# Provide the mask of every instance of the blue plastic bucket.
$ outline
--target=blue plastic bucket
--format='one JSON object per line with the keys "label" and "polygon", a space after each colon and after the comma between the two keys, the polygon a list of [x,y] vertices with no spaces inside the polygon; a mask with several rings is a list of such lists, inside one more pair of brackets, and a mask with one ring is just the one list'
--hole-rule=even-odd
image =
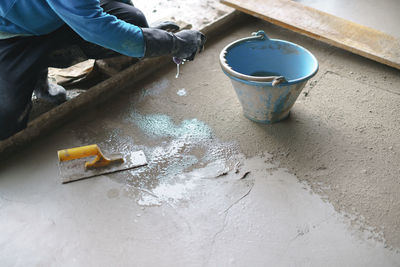
{"label": "blue plastic bucket", "polygon": [[318,63],[314,55],[306,49],[296,44],[286,41],[268,38],[264,31],[259,31],[251,37],[238,40],[230,44],[223,49],[220,55],[220,59],[221,67],[225,74],[230,78],[243,109],[244,115],[251,120],[262,123],[273,123],[284,119],[288,116],[291,109],[307,81],[317,73],[318,69]]}

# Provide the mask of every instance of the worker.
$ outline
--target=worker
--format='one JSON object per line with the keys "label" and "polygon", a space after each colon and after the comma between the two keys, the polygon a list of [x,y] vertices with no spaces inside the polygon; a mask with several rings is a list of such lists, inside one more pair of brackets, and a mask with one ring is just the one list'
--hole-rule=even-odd
{"label": "worker", "polygon": [[[66,101],[66,92],[64,88],[47,80],[48,67],[66,67],[76,60],[73,54],[68,54],[68,48],[76,46],[89,58],[98,59],[123,54],[131,57],[140,58],[168,55],[181,59],[193,60],[197,52],[201,51],[206,39],[202,33],[192,30],[185,30],[174,34],[166,30],[176,30],[180,28],[173,22],[166,22],[153,27],[149,27],[147,20],[141,11],[132,5],[131,0],[0,0],[0,140],[3,140],[26,127],[32,104],[31,99],[34,91],[36,96],[58,104]],[[56,52],[63,48],[63,53]]]}

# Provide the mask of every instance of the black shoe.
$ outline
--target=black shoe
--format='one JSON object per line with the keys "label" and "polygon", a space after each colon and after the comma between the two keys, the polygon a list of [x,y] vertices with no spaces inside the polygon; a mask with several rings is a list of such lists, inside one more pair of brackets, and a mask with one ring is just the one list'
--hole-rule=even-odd
{"label": "black shoe", "polygon": [[66,91],[63,87],[57,84],[49,82],[48,79],[48,69],[46,68],[39,73],[37,81],[35,86],[34,93],[36,97],[44,100],[50,103],[58,105],[66,101],[67,100]]}
{"label": "black shoe", "polygon": [[36,97],[57,105],[61,104],[67,100],[67,97],[65,88],[59,85],[54,83],[46,82],[46,84],[43,84],[37,87],[34,91]]}

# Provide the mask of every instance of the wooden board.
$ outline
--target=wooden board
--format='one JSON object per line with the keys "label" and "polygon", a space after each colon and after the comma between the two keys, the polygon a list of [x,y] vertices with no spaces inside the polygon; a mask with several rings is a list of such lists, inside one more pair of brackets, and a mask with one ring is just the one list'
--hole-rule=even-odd
{"label": "wooden board", "polygon": [[222,0],[221,2],[236,9],[280,26],[343,49],[398,69],[400,69],[400,39],[394,37],[374,29],[340,18],[290,0]]}

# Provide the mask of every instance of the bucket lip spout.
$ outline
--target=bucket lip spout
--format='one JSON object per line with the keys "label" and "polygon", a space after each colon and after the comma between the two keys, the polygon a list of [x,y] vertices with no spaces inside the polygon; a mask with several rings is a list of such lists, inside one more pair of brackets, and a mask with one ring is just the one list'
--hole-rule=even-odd
{"label": "bucket lip spout", "polygon": [[[271,39],[266,35],[264,31],[260,30],[259,32],[253,33],[251,37],[248,37],[237,40],[229,44],[223,48],[220,54],[220,63],[221,67],[225,74],[236,80],[250,84],[259,85],[263,85],[267,84],[271,86],[286,85],[290,85],[300,83],[313,77],[317,72],[319,68],[318,62],[315,56],[307,49],[297,44],[288,41],[277,39]],[[247,75],[240,73],[234,70],[227,62],[226,56],[229,50],[243,42],[249,41],[253,41],[256,40],[265,40],[273,42],[277,42],[289,44],[297,47],[303,50],[311,57],[315,67],[311,73],[305,76],[295,79],[288,80],[281,76],[265,76],[263,77]]]}

